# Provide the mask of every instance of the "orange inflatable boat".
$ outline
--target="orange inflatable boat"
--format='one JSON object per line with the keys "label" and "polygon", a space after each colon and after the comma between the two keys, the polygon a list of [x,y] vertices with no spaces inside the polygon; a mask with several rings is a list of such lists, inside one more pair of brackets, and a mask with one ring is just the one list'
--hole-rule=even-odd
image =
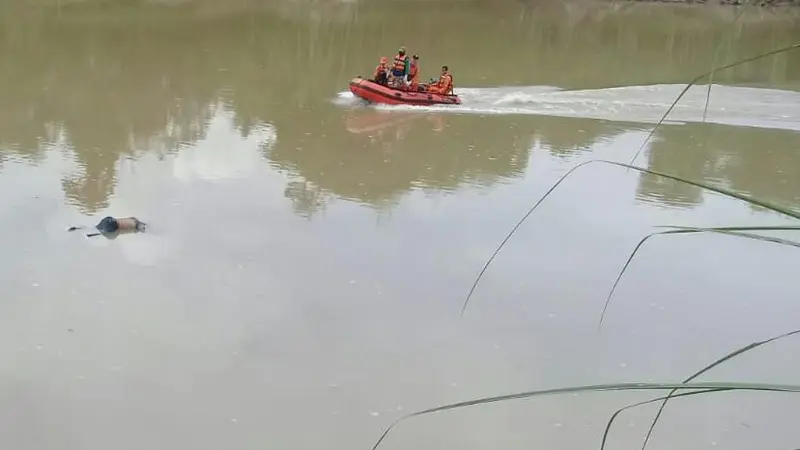
{"label": "orange inflatable boat", "polygon": [[382,85],[360,77],[356,77],[351,80],[349,88],[354,95],[371,103],[378,103],[394,105],[404,104],[422,106],[456,104],[461,104],[460,98],[456,95],[435,94],[424,92],[418,92],[398,89]]}

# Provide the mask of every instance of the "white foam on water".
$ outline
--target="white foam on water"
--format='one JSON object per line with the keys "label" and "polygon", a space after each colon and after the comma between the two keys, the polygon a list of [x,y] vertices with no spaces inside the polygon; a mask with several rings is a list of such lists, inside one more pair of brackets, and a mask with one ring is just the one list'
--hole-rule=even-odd
{"label": "white foam on water", "polygon": [[340,106],[350,106],[367,105],[367,102],[355,96],[352,92],[348,91],[343,91],[338,93],[336,97],[333,99],[333,103]]}
{"label": "white foam on water", "polygon": [[[500,87],[486,88],[460,88],[455,91],[462,99],[462,105],[413,106],[407,105],[369,105],[373,108],[390,111],[416,111],[492,115],[543,115],[594,119],[653,124],[658,122],[686,85],[680,84],[662,84],[658,85],[632,86],[599,89],[565,90],[547,86]],[[705,121],[713,123],[768,128],[800,130],[800,92],[774,89],[713,85]],[[667,123],[702,122],[708,85],[691,86],[667,117]],[[361,101],[348,91],[339,94],[339,99],[347,98],[351,106]]]}

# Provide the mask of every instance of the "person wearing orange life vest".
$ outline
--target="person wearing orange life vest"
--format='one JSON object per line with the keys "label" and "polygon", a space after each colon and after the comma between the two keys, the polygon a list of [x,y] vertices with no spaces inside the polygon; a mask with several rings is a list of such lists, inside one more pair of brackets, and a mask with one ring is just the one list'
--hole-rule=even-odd
{"label": "person wearing orange life vest", "polygon": [[380,60],[379,66],[378,64],[373,75],[373,80],[379,84],[386,85],[388,80],[388,74],[389,70],[388,63],[388,58],[384,56]]}
{"label": "person wearing orange life vest", "polygon": [[391,69],[391,73],[397,85],[402,86],[406,85],[410,66],[410,60],[406,53],[405,47],[400,47],[397,54],[394,58],[393,64]]}
{"label": "person wearing orange life vest", "polygon": [[409,88],[414,91],[417,91],[419,86],[418,79],[418,72],[419,66],[418,64],[419,56],[415,54],[412,57],[409,72],[408,78],[409,82]]}
{"label": "person wearing orange life vest", "polygon": [[449,95],[451,95],[453,90],[453,80],[452,76],[449,72],[448,66],[442,66],[441,76],[438,81],[434,83],[429,86],[427,91],[431,93]]}

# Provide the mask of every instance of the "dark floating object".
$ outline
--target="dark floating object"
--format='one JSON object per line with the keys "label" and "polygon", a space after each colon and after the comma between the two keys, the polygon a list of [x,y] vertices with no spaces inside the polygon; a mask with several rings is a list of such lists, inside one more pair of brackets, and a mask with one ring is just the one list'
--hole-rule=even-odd
{"label": "dark floating object", "polygon": [[[86,238],[101,235],[113,239],[119,234],[144,232],[146,228],[146,224],[134,217],[116,218],[109,216],[105,216],[94,228],[99,231],[95,233],[87,233]],[[86,228],[82,226],[71,226],[66,231],[73,231]]]}

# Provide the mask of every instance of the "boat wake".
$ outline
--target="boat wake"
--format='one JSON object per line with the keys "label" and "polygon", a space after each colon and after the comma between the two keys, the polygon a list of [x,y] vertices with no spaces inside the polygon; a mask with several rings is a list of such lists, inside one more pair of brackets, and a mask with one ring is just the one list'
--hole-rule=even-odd
{"label": "boat wake", "polygon": [[[663,84],[659,85],[633,86],[598,89],[568,90],[545,86],[502,87],[486,88],[460,88],[455,91],[462,98],[462,105],[411,106],[407,105],[369,105],[348,91],[340,92],[333,102],[341,106],[352,107],[364,106],[389,111],[410,111],[494,115],[543,115],[653,124],[657,122],[684,88],[685,84]],[[773,89],[726,86],[713,84],[705,122],[733,125],[784,129],[800,131],[800,92]],[[708,86],[692,86],[669,115],[666,122],[673,123],[702,122]]]}

